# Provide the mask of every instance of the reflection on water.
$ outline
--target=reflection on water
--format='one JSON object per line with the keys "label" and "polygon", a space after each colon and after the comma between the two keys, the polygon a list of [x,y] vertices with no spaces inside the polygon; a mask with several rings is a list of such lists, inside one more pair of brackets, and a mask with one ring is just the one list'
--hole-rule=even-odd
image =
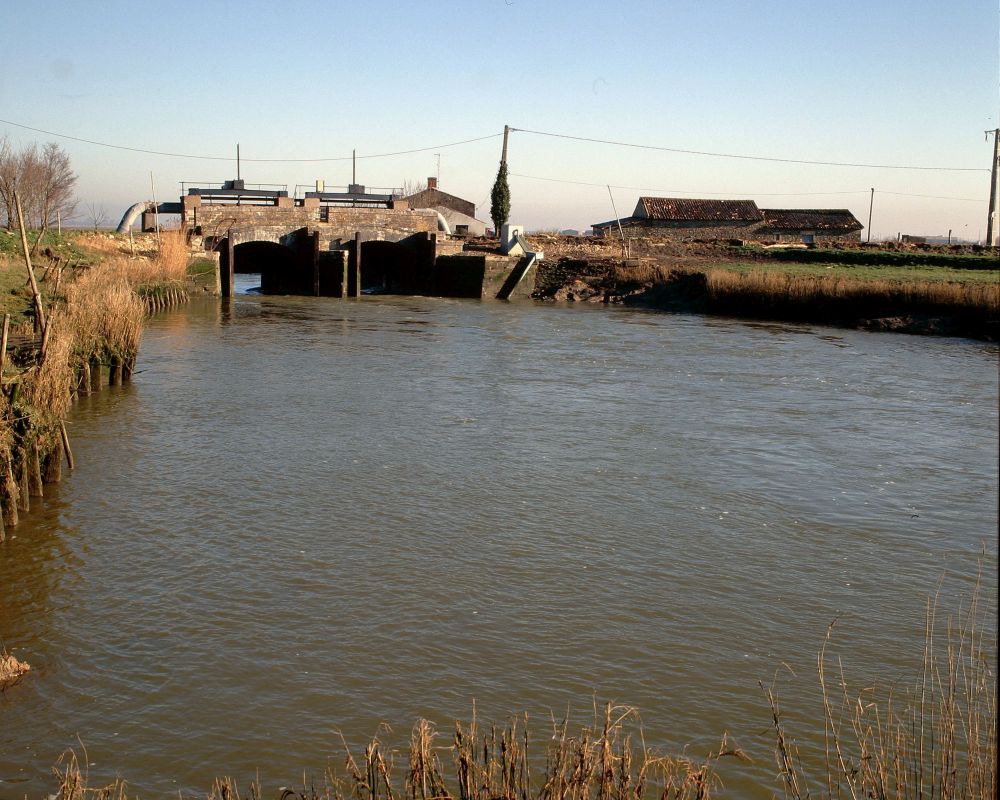
{"label": "reflection on water", "polygon": [[[594,697],[638,705],[649,743],[704,753],[726,729],[757,759],[751,766],[727,765],[726,786],[737,795],[768,797],[777,790],[759,679],[768,683],[783,662],[782,695],[806,742],[816,733],[815,654],[830,621],[839,615],[837,651],[857,680],[906,678],[919,662],[924,597],[942,580],[943,603],[968,590],[984,539],[995,560],[997,501],[997,349],[972,343],[587,307],[561,308],[413,298],[316,299],[244,296],[223,304],[207,300],[153,319],[133,383],[80,401],[70,422],[78,466],[0,549],[0,638],[35,667],[30,678],[0,697],[0,799],[50,792],[49,766],[80,735],[98,779],[122,772],[140,792],[205,791],[216,773],[260,778],[272,787],[321,769],[343,735],[356,744],[389,721],[401,740],[419,715],[447,725],[476,706],[482,719],[528,710],[541,743],[550,709],[588,715]],[[996,569],[992,569],[986,599],[996,614]]]}

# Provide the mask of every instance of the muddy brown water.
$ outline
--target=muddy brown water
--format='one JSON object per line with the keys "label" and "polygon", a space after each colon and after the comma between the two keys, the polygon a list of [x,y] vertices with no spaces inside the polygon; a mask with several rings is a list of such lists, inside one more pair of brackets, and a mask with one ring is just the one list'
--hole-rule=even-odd
{"label": "muddy brown water", "polygon": [[727,795],[768,797],[779,791],[761,682],[775,679],[801,746],[815,745],[820,731],[814,660],[829,622],[838,617],[833,647],[849,678],[907,681],[920,661],[925,598],[940,586],[942,607],[953,608],[971,587],[980,550],[987,549],[984,601],[996,619],[998,348],[980,343],[600,308],[373,297],[352,301],[240,296],[227,306],[207,299],[151,320],[133,383],[78,401],[70,425],[77,465],[0,547],[0,639],[34,668],[28,678],[0,695],[0,798],[40,797],[55,789],[48,771],[64,748],[85,746],[92,783],[122,774],[142,796],[203,795],[216,775],[261,779],[268,791],[321,773],[343,736],[355,746],[389,723],[382,740],[399,746],[419,716],[445,730],[476,707],[481,720],[529,712],[540,751],[552,713],[586,721],[596,701],[638,706],[648,745],[704,755],[727,730],[755,762],[722,764]]}

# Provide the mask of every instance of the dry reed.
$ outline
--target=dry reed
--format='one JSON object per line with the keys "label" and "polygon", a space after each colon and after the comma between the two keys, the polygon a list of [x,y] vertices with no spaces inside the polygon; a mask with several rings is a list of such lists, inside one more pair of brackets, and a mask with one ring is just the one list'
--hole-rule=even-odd
{"label": "dry reed", "polygon": [[75,339],[67,321],[69,316],[62,308],[52,312],[48,323],[50,328],[44,357],[20,374],[18,398],[25,408],[22,412],[32,416],[31,427],[37,430],[44,430],[56,425],[66,416],[71,404],[71,392],[74,374],[70,359]]}
{"label": "dry reed", "polygon": [[1000,286],[989,283],[957,283],[942,281],[898,281],[831,276],[790,275],[782,272],[756,270],[746,273],[717,269],[707,271],[707,283],[710,301],[723,302],[739,301],[752,303],[764,308],[795,306],[812,308],[829,307],[833,310],[854,308],[863,313],[904,313],[908,311],[945,313],[968,312],[994,317],[1000,313]]}
{"label": "dry reed", "polygon": [[161,232],[159,249],[154,262],[159,271],[160,280],[167,281],[183,281],[187,275],[187,269],[190,258],[185,234],[181,229]]}
{"label": "dry reed", "polygon": [[[978,581],[969,606],[942,624],[938,620],[937,598],[928,601],[925,617],[925,643],[920,674],[907,690],[875,686],[851,692],[842,665],[837,664],[839,690],[834,694],[828,682],[828,649],[834,625],[830,626],[817,660],[824,707],[826,776],[816,795],[828,798],[848,796],[892,800],[919,798],[929,800],[994,800],[997,796],[997,677],[994,671],[997,641],[994,625],[983,625],[988,616],[980,606]],[[776,757],[787,797],[797,799],[812,796],[809,778],[800,761],[797,747],[789,739],[773,689],[766,689],[776,736]]]}
{"label": "dry reed", "polygon": [[0,650],[0,688],[6,685],[14,682],[24,674],[30,670],[30,666],[25,662],[21,661],[4,650]]}
{"label": "dry reed", "polygon": [[145,306],[130,284],[127,273],[123,273],[120,261],[114,261],[86,271],[66,287],[68,326],[72,329],[74,337],[74,354],[78,360],[118,358],[130,361],[134,359],[138,350],[145,317]]}
{"label": "dry reed", "polygon": [[[420,720],[412,729],[406,762],[375,736],[357,756],[343,743],[343,774],[334,765],[327,768],[320,786],[303,784],[299,789],[281,788],[280,800],[548,800],[708,800],[720,784],[714,766],[721,757],[747,758],[739,749],[730,747],[725,740],[719,751],[702,760],[658,754],[645,746],[636,710],[606,706],[603,717],[595,713],[595,724],[572,736],[568,731],[568,722],[554,723],[544,751],[544,765],[533,775],[527,719],[514,719],[504,728],[479,725],[474,716],[468,724],[456,721],[453,735],[445,739],[428,720]],[[54,800],[125,800],[125,785],[120,779],[101,789],[90,789],[72,751],[66,752],[55,771],[61,786]],[[259,781],[251,782],[243,796],[235,779],[228,777],[215,779],[208,800],[260,800],[263,794]]]}

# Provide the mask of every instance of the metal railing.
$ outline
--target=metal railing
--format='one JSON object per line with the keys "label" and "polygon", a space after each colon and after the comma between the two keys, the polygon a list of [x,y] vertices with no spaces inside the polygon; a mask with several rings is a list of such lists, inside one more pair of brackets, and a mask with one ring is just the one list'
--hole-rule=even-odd
{"label": "metal railing", "polygon": [[[403,189],[398,187],[377,187],[365,186],[365,192],[369,194],[380,195],[390,195],[394,198],[399,198],[403,197]],[[302,200],[307,192],[316,192],[316,184],[295,184],[293,196],[297,200]],[[347,193],[350,187],[347,185],[336,185],[323,182],[324,187],[322,191],[327,192]]]}
{"label": "metal railing", "polygon": [[[215,188],[222,189],[227,181],[216,181],[180,181],[181,193],[184,196],[189,188]],[[244,183],[244,188],[248,189],[274,191],[288,191],[288,184],[265,183]]]}

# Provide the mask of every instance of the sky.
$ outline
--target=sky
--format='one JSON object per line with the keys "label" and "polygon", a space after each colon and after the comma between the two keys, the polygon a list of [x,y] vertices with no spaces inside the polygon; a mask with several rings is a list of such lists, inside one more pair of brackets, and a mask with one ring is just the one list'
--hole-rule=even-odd
{"label": "sky", "polygon": [[[249,183],[345,185],[351,181],[351,153],[357,150],[357,182],[372,187],[398,187],[440,175],[440,188],[477,203],[477,216],[487,221],[504,125],[510,125],[511,221],[535,229],[579,229],[632,212],[639,195],[751,198],[764,208],[849,208],[877,239],[904,233],[982,239],[985,233],[993,143],[983,132],[1000,127],[1000,0],[815,2],[809,0],[597,2],[586,0],[424,0],[420,2],[270,2],[215,0],[170,3],[2,1],[3,47],[0,51],[0,133],[17,145],[55,141],[66,149],[79,176],[80,223],[101,207],[113,225],[130,204],[144,199],[177,200],[182,184],[211,185],[236,177],[235,145],[241,145],[240,176]],[[764,159],[865,164],[855,167],[792,163]],[[542,134],[642,145],[630,147]],[[872,164],[949,169],[885,169]]]}

